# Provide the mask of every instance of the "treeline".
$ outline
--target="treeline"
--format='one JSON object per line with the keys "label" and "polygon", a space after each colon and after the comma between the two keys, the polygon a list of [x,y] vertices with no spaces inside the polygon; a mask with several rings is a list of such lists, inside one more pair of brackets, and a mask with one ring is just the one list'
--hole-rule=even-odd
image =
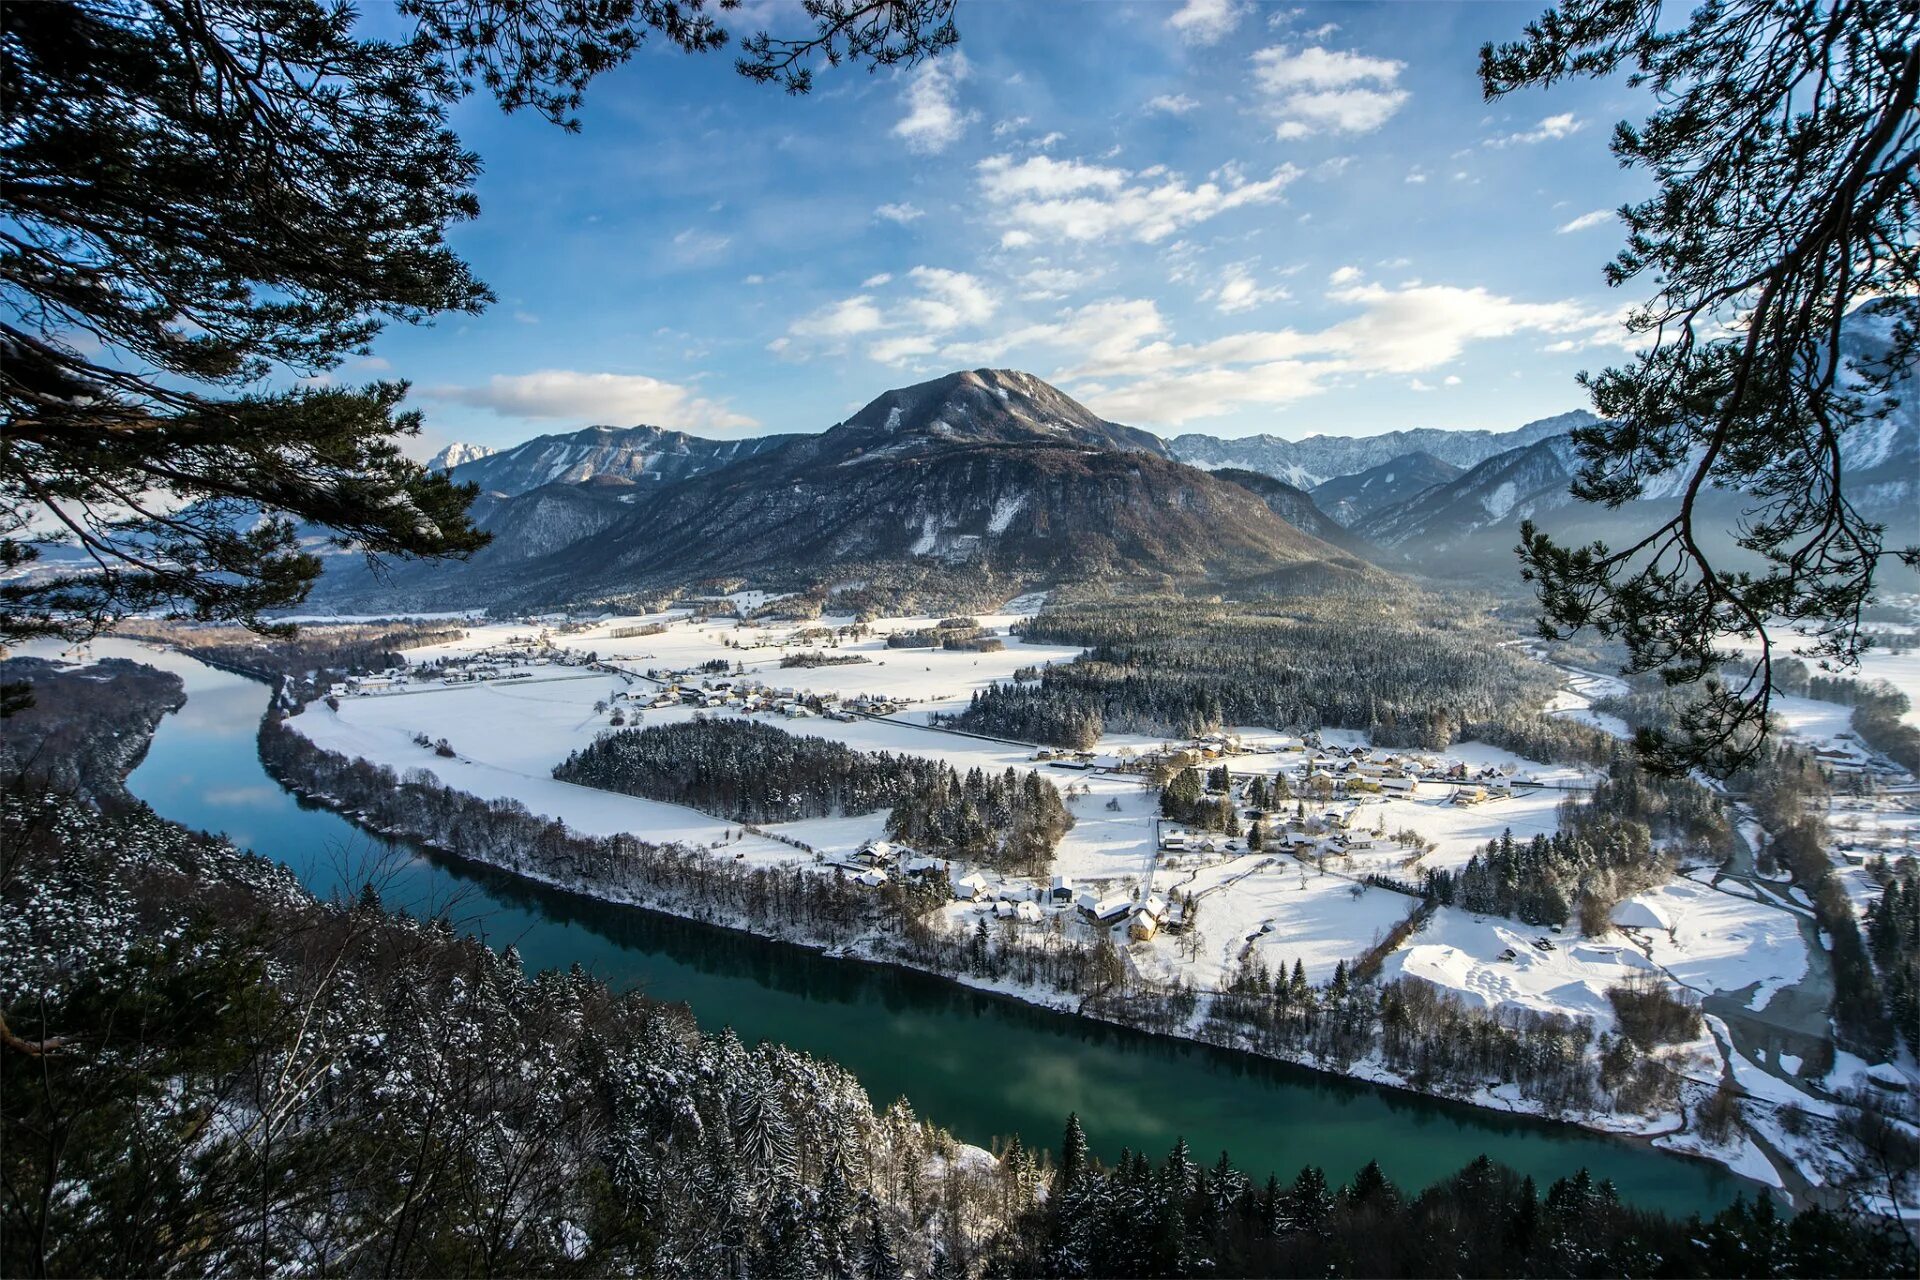
{"label": "treeline", "polygon": [[[1171,777],[1161,789],[1160,804],[1162,816],[1176,823],[1217,831],[1234,836],[1241,834],[1239,811],[1231,798],[1229,773],[1224,765],[1211,769],[1205,785],[1198,770],[1192,767],[1181,769]],[[1260,799],[1250,797],[1250,803],[1257,807],[1264,807]],[[1255,779],[1254,785],[1264,791],[1264,779]]]}
{"label": "treeline", "polygon": [[808,649],[786,654],[780,659],[779,666],[784,669],[807,669],[831,666],[870,663],[870,659],[863,655],[852,653],[837,653],[815,649]]}
{"label": "treeline", "polygon": [[161,717],[185,703],[184,685],[178,676],[126,659],[107,659],[72,669],[37,657],[0,660],[0,773],[24,775],[52,790],[107,808],[121,808],[134,803],[123,787],[124,776],[138,763]]}
{"label": "treeline", "polygon": [[1733,835],[1722,801],[1689,778],[1664,779],[1647,773],[1622,756],[1586,799],[1562,802],[1555,833],[1517,842],[1507,830],[1458,871],[1428,870],[1422,876],[1422,890],[1431,900],[1482,914],[1510,916],[1535,925],[1563,925],[1578,914],[1581,931],[1592,937],[1607,931],[1612,909],[1627,897],[1670,880],[1675,872],[1675,844],[1709,861],[1723,858]]}
{"label": "treeline", "polygon": [[402,621],[367,624],[305,624],[290,636],[267,639],[241,626],[176,624],[132,619],[118,625],[115,633],[171,646],[209,663],[278,685],[287,676],[317,688],[350,673],[380,670],[405,665],[405,650],[460,640],[467,633],[459,627],[440,622]]}
{"label": "treeline", "polygon": [[1826,820],[1830,796],[1826,779],[1811,757],[1798,749],[1770,749],[1741,779],[1767,838],[1765,857],[1785,867],[1813,906],[1815,918],[1828,939],[1835,995],[1831,1013],[1839,1043],[1877,1061],[1892,1051],[1894,1033],[1881,986],[1846,889],[1833,872]]}
{"label": "treeline", "polygon": [[945,766],[922,758],[860,751],[821,737],[796,735],[751,719],[695,719],[691,721],[604,734],[554,768],[553,776],[563,781],[689,806],[732,820],[763,823],[866,813],[889,808]]}
{"label": "treeline", "polygon": [[1911,1051],[1920,1053],[1920,865],[1910,855],[1889,866],[1883,859],[1868,872],[1881,882],[1881,897],[1866,910],[1867,938],[1873,961],[1880,975],[1893,1023]]}
{"label": "treeline", "polygon": [[974,766],[965,776],[937,761],[931,774],[916,775],[896,800],[887,824],[888,835],[930,854],[983,863],[1007,874],[1040,875],[1048,871],[1059,840],[1074,826],[1074,820],[1055,786],[1032,770],[1020,775],[1011,767],[995,777]]}
{"label": "treeline", "polygon": [[[998,685],[980,692],[955,721],[966,729],[1058,745],[1084,746],[1104,731],[1187,737],[1234,723],[1366,730],[1380,746],[1442,749],[1479,725],[1508,723],[1538,709],[1552,689],[1552,673],[1499,645],[1496,636],[1476,626],[1425,618],[1417,605],[1370,597],[1227,603],[1155,596],[1051,606],[1021,628],[1028,641],[1084,646],[1089,651],[1075,662],[1048,666],[1037,685]],[[1568,729],[1587,752],[1598,749],[1582,730]]]}
{"label": "treeline", "polygon": [[[1911,701],[1905,693],[1886,680],[1826,675],[1810,670],[1802,660],[1790,657],[1773,663],[1773,687],[1783,693],[1851,706],[1850,728],[1864,742],[1911,772],[1920,773],[1920,731],[1902,719],[1911,709]],[[1897,653],[1916,644],[1914,636],[1876,634],[1862,636],[1867,648],[1888,647]]]}
{"label": "treeline", "polygon": [[919,1122],[903,1102],[880,1114],[845,1070],[772,1043],[748,1047],[729,1033],[702,1034],[687,1009],[611,991],[577,969],[526,977],[512,948],[500,955],[445,924],[385,913],[370,889],[355,902],[317,903],[282,868],[138,812],[114,821],[45,793],[13,789],[0,796],[0,831],[11,860],[3,900],[9,945],[0,952],[7,1088],[0,1097],[0,1161],[11,1193],[0,1199],[0,1272],[9,1275],[413,1275],[922,1276],[980,1252],[1005,1219],[1006,1192],[997,1165],[963,1160],[950,1137]]}
{"label": "treeline", "polygon": [[1059,840],[1074,822],[1055,786],[1034,772],[989,775],[976,767],[963,776],[945,762],[912,756],[858,751],[826,738],[793,735],[753,720],[697,720],[605,734],[555,767],[554,776],[564,781],[686,805],[738,821],[764,823],[890,810],[888,833],[932,855],[982,862],[1004,872],[1044,873]]}
{"label": "treeline", "polygon": [[1765,1193],[1754,1203],[1739,1200],[1710,1219],[1681,1220],[1623,1203],[1612,1185],[1583,1171],[1555,1181],[1542,1196],[1533,1180],[1483,1157],[1418,1194],[1402,1191],[1370,1160],[1343,1187],[1331,1184],[1322,1168],[1306,1166],[1287,1184],[1272,1175],[1259,1185],[1223,1154],[1204,1168],[1182,1140],[1158,1163],[1141,1153],[1124,1153],[1110,1169],[1091,1157],[1078,1118],[1070,1116],[1048,1197],[1030,1205],[999,1241],[986,1267],[991,1276],[1317,1276],[1898,1276],[1912,1272],[1914,1249],[1896,1227],[1881,1228],[1812,1208],[1782,1219]]}

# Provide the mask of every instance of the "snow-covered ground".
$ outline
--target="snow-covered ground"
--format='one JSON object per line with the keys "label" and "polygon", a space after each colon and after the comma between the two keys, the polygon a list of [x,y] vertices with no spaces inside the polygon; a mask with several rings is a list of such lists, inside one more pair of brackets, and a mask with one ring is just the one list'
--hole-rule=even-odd
{"label": "snow-covered ground", "polygon": [[1808,963],[1804,939],[1791,912],[1724,891],[1734,885],[1715,888],[1682,878],[1628,900],[1651,905],[1673,924],[1671,930],[1639,929],[1632,933],[1648,950],[1650,957],[1678,981],[1701,993],[1736,992],[1755,985],[1748,1007],[1760,1011],[1776,991],[1801,979]]}
{"label": "snow-covered ground", "polygon": [[1600,1029],[1611,1028],[1614,1018],[1606,990],[1654,972],[1654,964],[1622,940],[1587,940],[1574,935],[1565,936],[1500,917],[1481,917],[1457,908],[1441,907],[1413,939],[1388,960],[1385,976],[1420,978],[1488,1009],[1513,1008],[1586,1017]]}

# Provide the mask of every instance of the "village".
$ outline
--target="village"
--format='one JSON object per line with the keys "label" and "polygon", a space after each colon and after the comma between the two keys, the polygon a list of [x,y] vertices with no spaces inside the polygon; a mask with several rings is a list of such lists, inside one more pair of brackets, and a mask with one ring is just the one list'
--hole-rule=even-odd
{"label": "village", "polygon": [[[1465,740],[1442,751],[1388,750],[1349,730],[1229,726],[1187,741],[1108,733],[1086,749],[1057,749],[963,733],[938,722],[987,683],[1030,679],[1078,651],[1024,642],[1011,612],[968,620],[1000,643],[990,650],[922,644],[940,624],[927,618],[777,620],[737,616],[709,607],[611,619],[475,623],[462,640],[408,652],[408,668],[350,679],[289,723],[321,745],[491,799],[511,799],[588,835],[627,833],[756,866],[797,866],[880,891],[897,879],[939,887],[946,930],[1052,945],[1108,940],[1141,982],[1221,992],[1245,971],[1296,971],[1320,987],[1363,965],[1384,978],[1414,978],[1482,1009],[1578,1018],[1601,1031],[1612,1025],[1611,989],[1650,979],[1692,999],[1726,1000],[1760,1020],[1814,973],[1807,913],[1784,885],[1725,878],[1716,862],[1681,849],[1676,878],[1620,902],[1602,936],[1447,907],[1424,909],[1419,886],[1427,872],[1458,872],[1492,841],[1550,836],[1599,775]],[[1074,820],[1045,875],[1011,875],[927,853],[888,836],[886,811],[757,825],[555,780],[553,766],[601,734],[634,728],[738,716],[863,750],[940,759],[958,769],[1037,771],[1058,787]],[[1845,709],[1801,699],[1785,702],[1782,728],[1812,749],[1834,777],[1835,864],[1862,912],[1876,891],[1865,864],[1911,853],[1920,841],[1920,805],[1912,779],[1847,733]],[[1795,1099],[1797,1056],[1745,1058],[1723,1033],[1677,1049],[1674,1059],[1708,1080],[1728,1061],[1745,1086]],[[1551,711],[1605,724],[1587,705],[1610,678],[1575,673]],[[1707,1153],[1763,1177],[1769,1165],[1756,1151]],[[1842,1056],[1836,1069],[1859,1081],[1888,1070]],[[1182,793],[1178,818],[1168,812],[1168,791]]]}

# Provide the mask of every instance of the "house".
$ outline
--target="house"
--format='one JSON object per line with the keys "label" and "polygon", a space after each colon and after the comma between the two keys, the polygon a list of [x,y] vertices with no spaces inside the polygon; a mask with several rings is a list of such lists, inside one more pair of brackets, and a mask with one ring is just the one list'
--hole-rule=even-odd
{"label": "house", "polygon": [[1486,801],[1488,797],[1486,787],[1478,785],[1457,787],[1451,799],[1451,803],[1461,806],[1477,805]]}
{"label": "house", "polygon": [[858,882],[869,887],[878,887],[888,882],[889,876],[883,871],[871,869],[860,873],[855,877]]}
{"label": "house", "polygon": [[1075,894],[1074,883],[1071,877],[1056,874],[1052,879],[1048,895],[1050,901],[1059,904],[1064,904],[1073,901]]}
{"label": "house", "polygon": [[1084,891],[1078,897],[1077,904],[1082,912],[1098,922],[1105,924],[1111,924],[1135,909],[1135,905],[1129,898],[1119,897],[1101,899],[1089,891]]}
{"label": "house", "polygon": [[856,851],[856,856],[866,861],[877,865],[895,861],[899,854],[894,844],[884,840],[869,840]]}
{"label": "house", "polygon": [[1131,940],[1140,942],[1149,941],[1158,933],[1160,922],[1146,909],[1139,909],[1134,912],[1128,924],[1128,935]]}
{"label": "house", "polygon": [[1379,785],[1383,791],[1402,796],[1411,796],[1418,792],[1418,781],[1414,777],[1402,776],[1390,776],[1380,779]]}
{"label": "house", "polygon": [[992,882],[979,872],[968,874],[953,881],[954,897],[964,900],[978,900],[991,895]]}
{"label": "house", "polygon": [[1024,923],[1039,923],[1043,918],[1043,913],[1038,905],[1029,901],[1014,904],[1014,917]]}
{"label": "house", "polygon": [[1163,849],[1171,851],[1184,851],[1188,846],[1186,832],[1177,829],[1169,830],[1162,830],[1160,843]]}

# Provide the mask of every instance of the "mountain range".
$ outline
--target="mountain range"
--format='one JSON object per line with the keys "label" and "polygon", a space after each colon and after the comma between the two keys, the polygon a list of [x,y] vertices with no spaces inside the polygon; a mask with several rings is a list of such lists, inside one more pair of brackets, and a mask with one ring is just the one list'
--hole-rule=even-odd
{"label": "mountain range", "polygon": [[[1326,581],[1389,583],[1393,572],[1512,585],[1518,524],[1530,518],[1563,540],[1617,540],[1666,518],[1673,496],[1657,481],[1641,499],[1612,510],[1574,502],[1567,489],[1580,463],[1568,432],[1597,420],[1579,410],[1506,431],[1417,429],[1370,437],[1163,437],[1104,419],[1031,373],[980,368],[885,392],[827,431],[720,442],[652,426],[598,427],[537,438],[504,450],[452,445],[433,464],[479,489],[474,516],[494,541],[465,564],[397,564],[374,570],[352,555],[333,556],[314,601],[357,611],[493,606],[519,609],[651,599],[694,583],[742,583],[793,590],[860,592],[937,607],[971,607],[1043,584],[1125,582],[1241,590]],[[1913,525],[1913,485],[1920,472],[1920,414],[1904,403],[1845,438],[1849,498],[1900,536]],[[1851,355],[1870,359],[1890,338],[1858,313],[1843,332]],[[1703,511],[1727,529],[1738,523],[1741,495],[1710,493]]]}

